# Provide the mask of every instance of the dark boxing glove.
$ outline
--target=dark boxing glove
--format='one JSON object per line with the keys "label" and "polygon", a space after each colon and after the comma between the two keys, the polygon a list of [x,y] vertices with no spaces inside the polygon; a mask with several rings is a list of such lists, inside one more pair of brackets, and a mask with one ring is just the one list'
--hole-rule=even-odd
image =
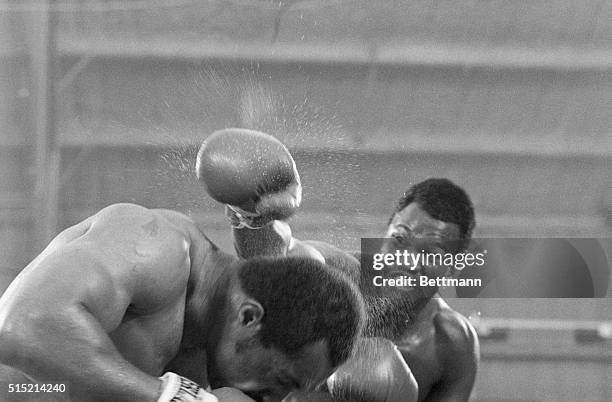
{"label": "dark boxing glove", "polygon": [[167,372],[160,378],[162,382],[162,391],[157,401],[158,402],[219,402],[219,400],[213,393],[209,392],[201,387],[196,383],[186,378],[171,372]]}
{"label": "dark boxing glove", "polygon": [[389,340],[382,338],[362,338],[357,345],[355,356],[350,359],[335,372],[327,381],[329,391],[335,401],[358,402],[405,402],[416,401],[418,397],[418,387],[415,379],[396,346]]}
{"label": "dark boxing glove", "polygon": [[293,159],[287,148],[279,141],[270,135],[252,130],[233,128],[217,131],[204,141],[199,150],[196,163],[196,172],[199,180],[213,199],[228,205],[228,213],[235,227],[260,227],[275,219],[287,219],[300,206],[302,189],[299,176]]}

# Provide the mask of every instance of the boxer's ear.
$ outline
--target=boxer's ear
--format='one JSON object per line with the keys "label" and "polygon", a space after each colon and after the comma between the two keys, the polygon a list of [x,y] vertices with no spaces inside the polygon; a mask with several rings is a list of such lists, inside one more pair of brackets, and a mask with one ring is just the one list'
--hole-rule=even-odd
{"label": "boxer's ear", "polygon": [[251,327],[256,326],[260,324],[264,314],[264,310],[262,305],[254,299],[248,299],[241,305],[238,312],[238,316],[240,324],[247,327]]}

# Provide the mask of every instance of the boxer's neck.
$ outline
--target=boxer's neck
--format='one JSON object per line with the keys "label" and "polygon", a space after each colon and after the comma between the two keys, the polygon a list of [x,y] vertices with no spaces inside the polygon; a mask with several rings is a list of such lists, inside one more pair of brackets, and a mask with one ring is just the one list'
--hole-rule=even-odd
{"label": "boxer's neck", "polygon": [[184,340],[189,344],[202,346],[209,342],[208,338],[214,337],[219,327],[223,325],[223,312],[226,302],[229,288],[236,266],[236,258],[223,253],[216,253],[206,257],[202,263],[192,269],[186,303],[185,320],[184,326],[185,330]]}

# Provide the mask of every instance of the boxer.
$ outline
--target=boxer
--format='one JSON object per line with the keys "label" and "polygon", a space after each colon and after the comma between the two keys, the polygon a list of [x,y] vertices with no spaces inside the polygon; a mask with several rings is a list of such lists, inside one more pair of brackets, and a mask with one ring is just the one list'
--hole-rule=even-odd
{"label": "boxer", "polygon": [[[293,237],[289,225],[277,219],[261,225],[260,212],[252,208],[244,198],[229,198],[225,191],[209,191],[221,187],[216,183],[228,183],[229,177],[240,178],[248,171],[245,166],[255,164],[257,150],[235,146],[239,141],[229,139],[233,137],[244,139],[249,137],[268,138],[284,159],[283,163],[294,167],[292,179],[296,202],[286,209],[284,217],[289,216],[299,204],[297,195],[301,196],[298,173],[288,151],[279,142],[264,134],[247,130],[231,129],[218,133],[201,146],[198,158],[198,175],[213,198],[230,205],[227,210],[233,229],[236,251],[243,259],[259,255],[304,255],[323,261],[341,270],[356,282],[360,282],[368,310],[368,327],[365,335],[380,337],[396,342],[403,357],[413,371],[407,373],[400,363],[395,365],[398,374],[396,384],[413,383],[412,387],[400,385],[402,397],[394,399],[392,389],[373,374],[369,383],[363,375],[364,367],[369,367],[372,373],[376,372],[377,363],[370,358],[372,354],[365,353],[352,359],[354,376],[344,375],[343,387],[350,389],[378,389],[378,399],[369,399],[371,395],[363,400],[402,401],[411,400],[407,388],[416,394],[413,373],[418,380],[418,400],[433,399],[464,400],[468,398],[473,385],[478,364],[479,348],[475,332],[467,320],[448,306],[436,293],[436,287],[387,292],[383,297],[370,291],[365,272],[361,272],[358,258],[324,242],[298,240]],[[383,251],[390,252],[397,247],[405,248],[419,238],[419,246],[458,253],[468,244],[474,224],[474,214],[471,201],[462,189],[445,179],[432,179],[412,187],[401,200],[389,223]],[[215,169],[223,175],[217,178],[201,171],[201,166],[213,165],[219,160],[223,160],[225,169]],[[435,276],[439,274],[434,269],[423,271],[424,275]],[[359,378],[354,387],[350,387],[350,377]],[[394,354],[393,348],[386,348],[385,353]],[[354,393],[352,401],[362,400]],[[336,386],[333,390],[339,391],[342,387]],[[232,149],[231,158],[227,150]]]}
{"label": "boxer", "polygon": [[[259,258],[243,261],[223,252],[207,239],[190,218],[175,211],[149,209],[131,204],[115,204],[60,233],[14,280],[0,299],[0,363],[16,368],[35,381],[62,381],[67,383],[73,400],[152,401],[281,401],[290,391],[312,391],[350,356],[362,324],[363,305],[357,287],[336,271],[311,258],[295,257]],[[294,196],[292,186],[278,183],[273,177],[288,175],[281,171],[263,172],[267,165],[262,163],[250,171],[261,180],[252,184],[259,198],[267,201],[251,205],[262,211],[275,208]],[[263,152],[258,156],[263,160],[270,154]]]}
{"label": "boxer", "polygon": [[[467,401],[472,391],[479,363],[479,344],[475,330],[466,318],[454,310],[436,293],[437,288],[424,289],[421,297],[412,303],[418,307],[411,311],[395,308],[391,325],[384,326],[376,325],[377,318],[370,318],[367,331],[374,335],[386,337],[395,343],[415,376],[419,387],[419,401]],[[468,247],[475,222],[473,205],[467,193],[448,179],[428,179],[409,188],[400,199],[396,208],[390,219],[381,252],[392,252],[398,249],[424,250],[428,252],[461,253]],[[423,266],[409,274],[417,276],[439,277],[449,274],[444,267]],[[391,310],[396,299],[398,307],[403,305],[401,298],[391,297]],[[389,322],[388,318],[381,317],[382,322]]]}
{"label": "boxer", "polygon": [[[439,295],[435,286],[419,287],[409,289],[388,287],[382,292],[372,287],[371,270],[361,270],[359,284],[366,304],[368,321],[363,336],[383,338],[395,344],[418,384],[418,401],[467,401],[472,391],[479,363],[479,344],[475,330],[466,318],[451,308]],[[411,187],[401,198],[389,221],[381,251],[387,253],[405,249],[415,252],[423,250],[427,252],[462,253],[469,244],[475,222],[473,206],[465,191],[447,179],[428,179]],[[422,275],[432,278],[449,275],[445,267],[422,266],[415,270],[403,272],[416,277]],[[314,242],[305,242],[309,245],[318,244]],[[348,361],[340,370],[352,362]],[[353,270],[349,271],[354,278]],[[369,387],[377,387],[369,383]]]}
{"label": "boxer", "polygon": [[[383,338],[395,344],[418,384],[418,401],[467,401],[472,391],[479,363],[479,344],[475,330],[466,318],[451,308],[439,295],[435,286],[419,287],[409,289],[388,287],[381,291],[372,286],[371,276],[375,271],[365,269],[360,272],[359,286],[365,300],[368,317],[364,335],[373,339]],[[405,249],[415,252],[423,250],[432,253],[461,253],[468,246],[475,223],[473,206],[465,191],[447,179],[429,179],[411,187],[401,198],[389,222],[380,252],[387,253]],[[453,274],[444,267],[422,266],[415,270],[403,272],[416,277],[423,275],[432,278]],[[387,399],[383,390],[375,400],[401,401],[401,398]],[[384,380],[370,382],[367,387],[379,389]],[[352,363],[350,359],[339,371]],[[393,275],[398,272],[391,269],[389,274]],[[314,246],[317,242],[305,242]]]}
{"label": "boxer", "polygon": [[[315,241],[300,241],[292,237],[290,226],[284,220],[298,208],[301,198],[301,187],[299,175],[289,151],[277,139],[260,132],[241,129],[226,129],[213,134],[202,145],[199,151],[196,166],[198,177],[211,197],[227,205],[227,210],[233,230],[237,254],[244,259],[265,255],[299,255],[323,262],[341,271],[356,283],[359,278],[359,262],[356,258],[329,244]],[[360,339],[355,355],[327,380],[327,392],[292,394],[288,401],[367,401],[408,402],[416,399],[417,387],[413,376],[395,345],[387,339]],[[284,173],[269,177],[270,187],[258,190],[251,183],[258,180],[254,173],[263,162],[266,166],[263,171]],[[276,158],[260,158],[261,153],[275,152]],[[280,193],[275,191],[275,186],[291,190]],[[266,196],[253,197],[258,191]]]}

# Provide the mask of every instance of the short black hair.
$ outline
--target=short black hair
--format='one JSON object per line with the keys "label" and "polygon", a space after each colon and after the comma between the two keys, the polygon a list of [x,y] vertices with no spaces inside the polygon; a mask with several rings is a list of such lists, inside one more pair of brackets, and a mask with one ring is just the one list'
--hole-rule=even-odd
{"label": "short black hair", "polygon": [[415,202],[434,219],[449,223],[458,224],[460,231],[460,239],[464,240],[463,247],[466,247],[471,238],[473,229],[475,225],[475,216],[474,207],[471,200],[466,191],[451,181],[445,178],[429,178],[410,187],[402,196],[399,200],[389,222],[390,224],[394,215],[402,210],[411,203]]}
{"label": "short black hair", "polygon": [[303,347],[318,341],[327,340],[330,360],[334,367],[339,366],[350,357],[357,338],[361,332],[365,315],[361,296],[355,284],[351,283],[343,274],[311,258],[299,257],[282,257],[280,258],[254,258],[242,262],[238,272],[240,284],[245,293],[259,302],[264,310],[260,340],[264,347],[274,346],[291,356],[300,352]]}

